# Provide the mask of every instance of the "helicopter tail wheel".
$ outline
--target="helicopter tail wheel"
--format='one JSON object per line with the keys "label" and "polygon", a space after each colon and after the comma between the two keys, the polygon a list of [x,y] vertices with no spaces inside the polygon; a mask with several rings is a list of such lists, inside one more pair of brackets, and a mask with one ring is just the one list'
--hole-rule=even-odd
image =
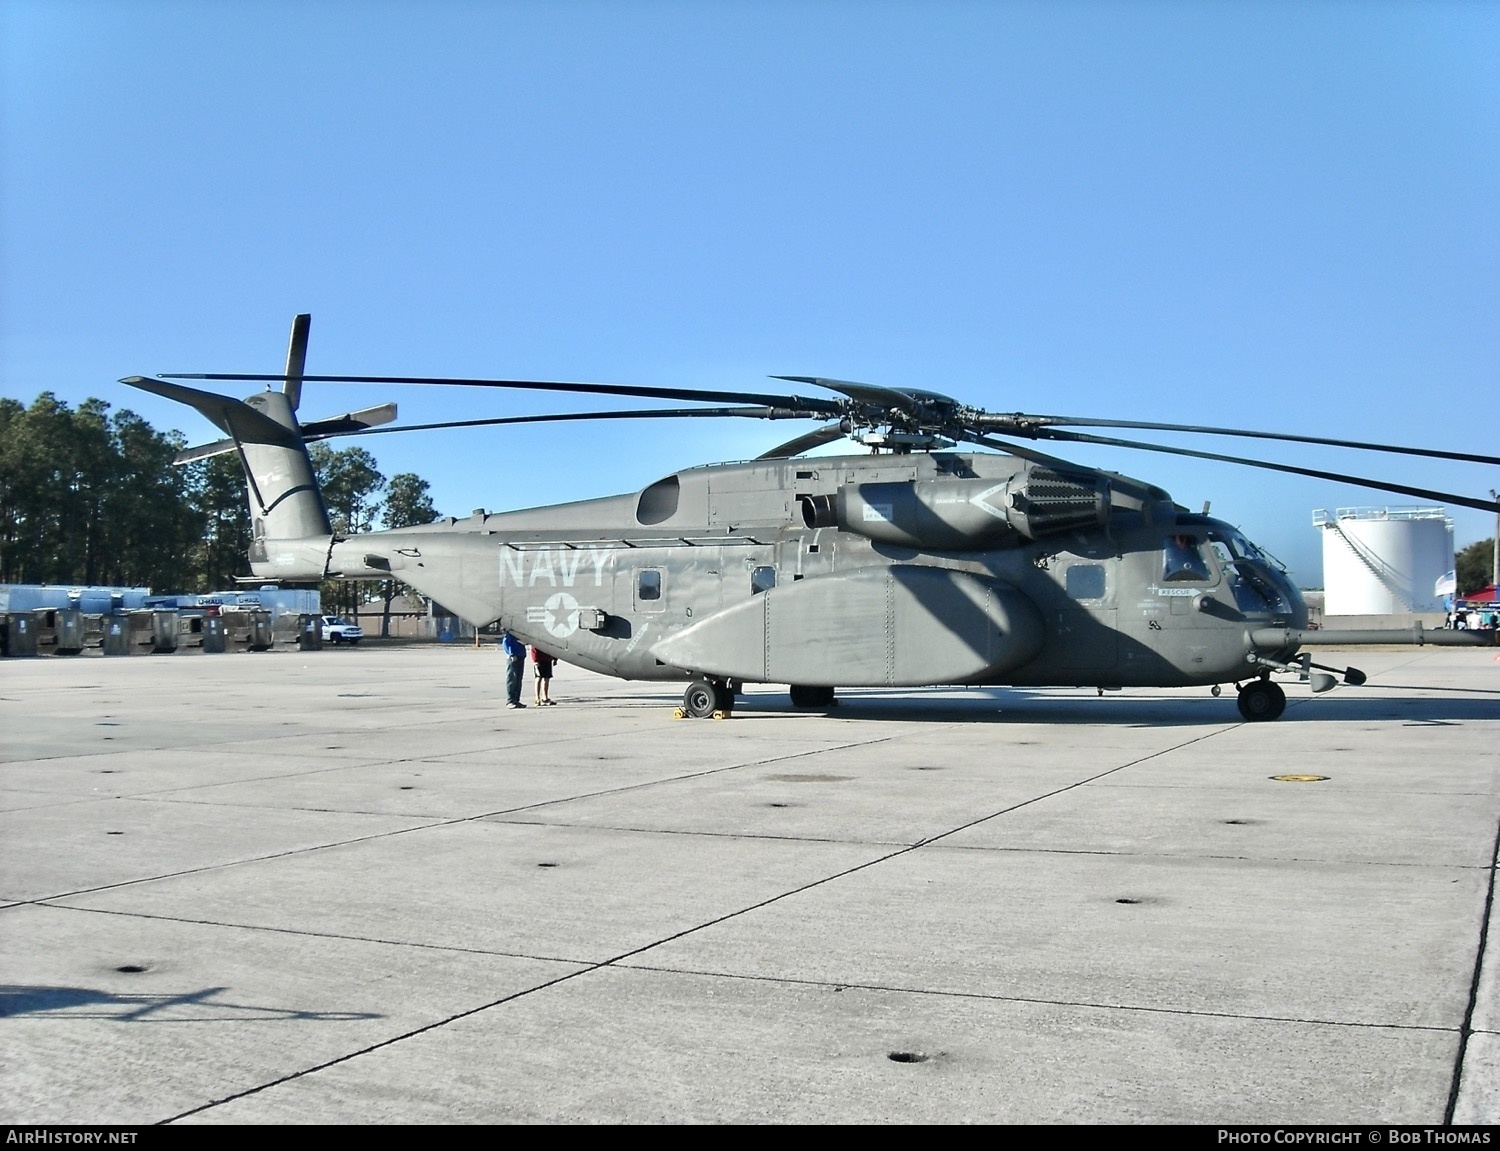
{"label": "helicopter tail wheel", "polygon": [[835,691],[834,687],[798,685],[791,685],[789,693],[792,705],[801,708],[828,708],[835,705]]}
{"label": "helicopter tail wheel", "polygon": [[1275,720],[1281,716],[1286,707],[1286,695],[1279,685],[1266,679],[1258,679],[1240,688],[1237,701],[1240,713],[1248,721],[1254,722]]}

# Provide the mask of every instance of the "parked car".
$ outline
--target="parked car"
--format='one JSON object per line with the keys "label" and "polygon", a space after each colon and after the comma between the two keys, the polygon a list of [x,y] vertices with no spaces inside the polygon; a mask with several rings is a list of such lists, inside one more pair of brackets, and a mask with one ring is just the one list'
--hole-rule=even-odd
{"label": "parked car", "polygon": [[357,644],[363,635],[363,629],[337,616],[323,616],[321,629],[323,642],[337,644],[344,643]]}

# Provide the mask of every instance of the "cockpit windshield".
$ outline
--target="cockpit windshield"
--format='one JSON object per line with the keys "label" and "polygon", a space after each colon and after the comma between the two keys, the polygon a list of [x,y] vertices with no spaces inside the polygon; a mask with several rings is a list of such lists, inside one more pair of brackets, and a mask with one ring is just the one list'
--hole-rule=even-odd
{"label": "cockpit windshield", "polygon": [[1243,559],[1264,564],[1268,562],[1263,552],[1239,531],[1220,529],[1210,534],[1212,539],[1223,544],[1228,550],[1233,559]]}

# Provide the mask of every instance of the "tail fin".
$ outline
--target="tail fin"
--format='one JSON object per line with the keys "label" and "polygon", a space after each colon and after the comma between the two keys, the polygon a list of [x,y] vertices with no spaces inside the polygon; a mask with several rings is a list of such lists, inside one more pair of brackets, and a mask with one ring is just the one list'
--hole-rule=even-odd
{"label": "tail fin", "polygon": [[257,578],[323,579],[332,535],[328,515],[296,414],[303,373],[309,316],[303,314],[294,319],[284,392],[264,391],[241,401],[173,383],[134,376],[120,382],[192,406],[228,435],[229,439],[183,451],[174,462],[181,464],[229,451],[237,451],[245,473],[252,526],[251,565]]}
{"label": "tail fin", "polygon": [[124,383],[194,407],[229,435],[230,440],[181,452],[175,462],[181,464],[230,450],[237,451],[245,472],[253,537],[250,557],[253,565],[268,559],[270,541],[287,541],[318,537],[324,540],[332,534],[327,512],[296,417],[285,394],[267,391],[241,401],[184,386],[136,376],[123,379]]}

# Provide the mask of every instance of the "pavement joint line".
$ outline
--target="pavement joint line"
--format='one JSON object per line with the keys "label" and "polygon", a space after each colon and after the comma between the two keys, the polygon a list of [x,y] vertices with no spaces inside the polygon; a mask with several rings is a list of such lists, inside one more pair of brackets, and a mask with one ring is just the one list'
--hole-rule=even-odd
{"label": "pavement joint line", "polygon": [[[427,821],[414,826],[389,830],[338,841],[255,856],[87,888],[52,894],[21,902],[36,903],[117,889],[195,874],[200,874],[244,865],[345,847],[410,833],[476,822],[493,821],[492,817],[590,798],[619,794],[672,782],[705,777],[798,758],[820,752],[805,750],[799,752],[746,763],[694,772],[659,780],[638,783],[474,815]],[[867,746],[886,741],[882,738],[862,743],[840,744],[838,749]],[[140,797],[115,797],[120,802],[138,801]],[[232,808],[239,805],[213,804],[208,806]],[[153,802],[186,802],[181,800],[153,800]],[[389,818],[412,818],[393,815]]]}
{"label": "pavement joint line", "polygon": [[1428,698],[1462,694],[1471,695],[1479,695],[1489,697],[1500,697],[1500,689],[1463,688],[1452,686],[1435,689],[1429,685],[1413,684],[1389,684],[1381,683],[1382,690],[1399,691],[1419,691],[1427,693]]}
{"label": "pavement joint line", "polygon": [[[306,738],[306,730],[258,733],[248,730],[243,737],[226,741],[180,744],[150,744],[124,749],[133,752],[146,752],[166,750],[223,754],[238,754],[265,757],[267,745]],[[564,742],[581,742],[619,738],[608,733],[559,733],[527,741],[527,747]],[[120,748],[73,750],[58,755],[38,754],[16,762],[39,763],[59,759],[82,758],[119,754]],[[425,712],[406,723],[391,723],[382,731],[400,731],[425,728],[433,722],[432,714]],[[519,730],[512,727],[491,729],[497,732]],[[474,754],[474,752],[457,752],[450,755]],[[605,701],[599,701],[606,706],[611,706]],[[25,701],[11,700],[17,704]],[[389,762],[405,762],[399,759]]]}
{"label": "pavement joint line", "polygon": [[366,943],[397,948],[564,964],[572,966],[600,966],[603,961],[511,951],[367,936],[336,932],[170,915],[157,913],[48,902],[13,903],[9,907],[32,906],[61,911],[219,928],[256,933],[276,934],[304,938]]}
{"label": "pavement joint line", "polygon": [[[1382,797],[1391,798],[1414,795],[1419,796],[1472,796],[1484,799],[1492,798],[1492,793],[1487,791],[1407,788],[1393,788],[1379,793]],[[1130,791],[1175,790],[1191,790],[1191,785],[1163,781],[1159,783],[1142,784],[1117,785],[1102,781],[1098,786],[1105,787],[1119,786],[1124,790]],[[1249,790],[1248,786],[1243,788],[1223,788],[1226,795],[1238,790]],[[1472,753],[1477,757],[1483,757],[1483,753]]]}
{"label": "pavement joint line", "polygon": [[[9,807],[0,812],[0,818],[22,812],[35,812],[76,805],[94,803],[104,800],[124,799],[124,796],[112,795],[110,796],[95,796],[71,799],[56,797],[17,807]],[[6,789],[5,794],[10,797],[23,796],[52,797],[55,793],[31,791],[27,789]]]}
{"label": "pavement joint line", "polygon": [[[186,876],[211,872],[224,869],[358,844],[412,831],[417,831],[446,825],[440,822],[430,822],[413,827],[381,832],[336,842],[296,848],[149,876],[144,876],[118,882],[42,896],[24,902],[45,903],[49,901],[114,890]],[[457,820],[448,823],[465,821]]]}
{"label": "pavement joint line", "polygon": [[[152,799],[169,796],[182,791],[206,790],[262,782],[274,782],[301,779],[338,771],[398,766],[405,763],[422,762],[441,763],[441,757],[430,757],[418,758],[401,758],[371,762],[357,760],[291,772],[247,777],[215,783],[183,785],[133,793],[128,796],[114,796],[121,799]],[[222,806],[236,806],[229,803]]]}
{"label": "pavement joint line", "polygon": [[1209,853],[1177,853],[1150,851],[1131,852],[1099,849],[1057,848],[1000,845],[944,844],[942,849],[950,851],[1011,853],[1020,854],[1093,856],[1114,858],[1165,859],[1182,861],[1207,860],[1234,862],[1273,864],[1289,863],[1339,867],[1351,866],[1401,869],[1410,868],[1428,870],[1452,869],[1457,871],[1490,870],[1493,865],[1477,863],[1436,863],[1413,861],[1390,861],[1367,859],[1346,859],[1275,855],[1256,856]]}
{"label": "pavement joint line", "polygon": [[741,840],[749,842],[763,841],[779,843],[796,843],[883,848],[914,845],[910,841],[900,840],[841,839],[819,836],[719,831],[629,826],[616,824],[601,824],[574,822],[548,822],[538,819],[502,819],[488,817],[485,822],[527,827],[556,828],[573,830],[605,831],[644,835]]}
{"label": "pavement joint line", "polygon": [[1321,1027],[1405,1031],[1454,1035],[1459,1028],[1419,1024],[1281,1016],[1246,1012],[1222,1012],[1126,1003],[1113,1003],[914,987],[835,980],[751,974],[617,962],[607,965],[616,970],[690,976],[791,986],[871,991],[881,993],[1061,1007],[1103,1011],[1120,1011],[1254,1022],[1280,1023]]}
{"label": "pavement joint line", "polygon": [[1198,735],[1166,748],[1162,748],[1100,772],[1096,774],[1016,803],[930,837],[908,849],[913,851],[918,847],[928,845],[1018,810],[1085,786],[1138,765],[1238,729],[1244,724],[1235,724],[1230,726]]}
{"label": "pavement joint line", "polygon": [[646,827],[625,825],[492,818],[487,821],[522,826],[608,831],[637,834],[852,846],[905,846],[910,847],[937,846],[946,851],[978,853],[1093,856],[1112,858],[1165,859],[1182,861],[1205,860],[1271,864],[1294,863],[1333,866],[1473,870],[1490,870],[1488,863],[1458,863],[1436,864],[1427,862],[1329,858],[1275,855],[1260,856],[1213,853],[1178,853],[1155,851],[1129,851],[994,844],[935,844],[935,836],[912,841],[845,839],[812,836]]}
{"label": "pavement joint line", "polygon": [[1420,661],[1427,645],[1422,644],[1408,651],[1404,647],[1393,650],[1386,649],[1390,654],[1404,656],[1381,671],[1380,675],[1387,676],[1396,671],[1402,670],[1411,666]]}
{"label": "pavement joint line", "polygon": [[[148,798],[171,795],[175,792],[201,790],[260,782],[294,780],[332,772],[400,766],[406,764],[420,763],[441,765],[460,757],[486,753],[482,749],[436,755],[430,754],[371,761],[361,759],[334,763],[298,771],[247,777],[218,783],[185,785],[135,793],[128,797],[120,796],[115,798]],[[44,757],[19,762],[47,762],[51,759],[91,757],[96,754],[118,754],[112,750],[106,753],[83,753],[76,756]],[[543,743],[585,742],[594,737],[578,737],[573,739],[561,738]],[[233,753],[265,758],[264,748]],[[837,745],[839,749],[850,746],[864,746],[859,744]],[[90,798],[67,802],[90,802]],[[527,748],[536,747],[538,743],[529,743]],[[0,762],[0,772],[7,765]],[[216,753],[222,754],[224,749],[218,748]],[[212,748],[216,745],[198,745]],[[141,751],[155,750],[147,748]]]}
{"label": "pavement joint line", "polygon": [[1498,830],[1489,868],[1489,881],[1482,913],[1468,1000],[1459,1031],[1459,1041],[1449,1095],[1443,1121],[1444,1125],[1452,1125],[1460,1096],[1466,1054],[1470,1039],[1474,1032],[1473,1023],[1487,951],[1489,925],[1495,908],[1496,865],[1500,863],[1500,830]]}
{"label": "pavement joint line", "polygon": [[[495,821],[498,817],[576,801],[620,794],[752,768],[771,765],[827,752],[862,748],[889,741],[890,737],[882,737],[877,739],[840,744],[825,748],[807,749],[775,756],[628,784],[539,801],[529,804],[439,821],[435,826],[475,821]],[[172,802],[198,802],[188,800]],[[240,805],[222,804],[229,807]]]}
{"label": "pavement joint line", "polygon": [[312,1066],[289,1073],[255,1086],[212,1100],[190,1109],[157,1121],[154,1125],[166,1125],[261,1092],[332,1067],[477,1014],[524,996],[576,977],[586,972],[574,972],[464,1011],[452,1015]]}

